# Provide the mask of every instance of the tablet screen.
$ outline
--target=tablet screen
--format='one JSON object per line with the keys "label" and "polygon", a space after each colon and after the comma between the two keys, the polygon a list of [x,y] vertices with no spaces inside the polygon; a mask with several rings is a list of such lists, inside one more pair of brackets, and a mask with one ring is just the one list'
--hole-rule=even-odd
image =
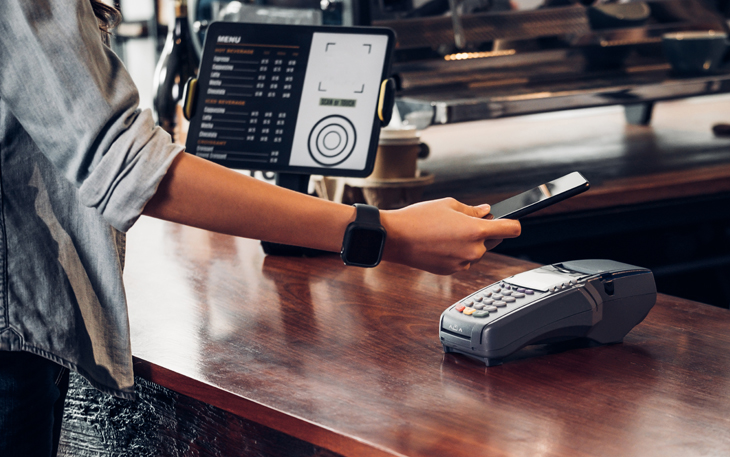
{"label": "tablet screen", "polygon": [[391,30],[374,28],[297,26],[216,22],[208,28],[198,79],[197,103],[188,134],[187,145],[188,152],[232,168],[344,176],[368,176],[372,170],[380,127],[377,110],[381,82],[387,78],[394,38]]}

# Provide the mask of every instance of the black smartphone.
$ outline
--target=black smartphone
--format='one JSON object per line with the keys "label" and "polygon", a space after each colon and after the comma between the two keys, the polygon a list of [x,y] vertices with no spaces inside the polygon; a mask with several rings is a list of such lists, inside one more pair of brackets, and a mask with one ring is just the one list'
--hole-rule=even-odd
{"label": "black smartphone", "polygon": [[575,195],[582,193],[589,189],[590,183],[578,172],[573,172],[549,182],[540,185],[532,189],[492,205],[490,213],[494,219],[518,219],[539,210]]}

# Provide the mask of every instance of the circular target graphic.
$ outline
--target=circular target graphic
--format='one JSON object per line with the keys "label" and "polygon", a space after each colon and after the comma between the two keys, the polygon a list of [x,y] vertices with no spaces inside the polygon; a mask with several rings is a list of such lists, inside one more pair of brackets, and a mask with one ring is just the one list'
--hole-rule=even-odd
{"label": "circular target graphic", "polygon": [[356,134],[354,126],[350,120],[340,115],[331,115],[322,119],[314,126],[310,132],[308,143],[308,148],[310,156],[320,165],[329,167],[337,165],[345,161],[351,154],[354,150],[356,142]]}

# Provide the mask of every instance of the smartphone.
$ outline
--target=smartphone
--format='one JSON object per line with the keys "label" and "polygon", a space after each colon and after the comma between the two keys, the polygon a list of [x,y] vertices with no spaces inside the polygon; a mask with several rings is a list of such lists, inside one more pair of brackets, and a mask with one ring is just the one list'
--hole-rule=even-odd
{"label": "smartphone", "polygon": [[587,191],[591,184],[578,172],[573,172],[549,182],[540,185],[532,189],[497,203],[491,205],[490,215],[495,219],[517,219],[578,194]]}

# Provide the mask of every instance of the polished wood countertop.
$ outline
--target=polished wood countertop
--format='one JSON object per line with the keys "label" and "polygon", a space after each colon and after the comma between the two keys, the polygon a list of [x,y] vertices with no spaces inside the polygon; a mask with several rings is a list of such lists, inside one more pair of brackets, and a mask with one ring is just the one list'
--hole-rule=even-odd
{"label": "polished wood countertop", "polygon": [[730,452],[730,311],[663,295],[648,316],[618,345],[568,350],[515,360],[492,368],[458,355],[444,354],[438,338],[438,317],[447,306],[479,287],[536,265],[491,253],[469,271],[444,278],[386,262],[374,269],[345,268],[335,255],[312,258],[266,257],[256,241],[232,238],[143,217],[128,234],[126,277],[136,374],[170,389],[345,456],[690,456],[727,456]]}
{"label": "polished wood countertop", "polygon": [[715,137],[711,129],[714,123],[730,123],[730,95],[720,95],[656,103],[650,126],[627,125],[622,106],[578,110],[450,125],[429,127],[422,132],[422,140],[431,147],[431,156],[419,164],[420,169],[435,176],[434,184],[425,189],[424,199],[452,196],[468,204],[492,203],[572,171],[581,171],[591,183],[591,191],[540,211],[539,216],[641,204],[670,199],[700,196],[730,191],[730,137]]}

